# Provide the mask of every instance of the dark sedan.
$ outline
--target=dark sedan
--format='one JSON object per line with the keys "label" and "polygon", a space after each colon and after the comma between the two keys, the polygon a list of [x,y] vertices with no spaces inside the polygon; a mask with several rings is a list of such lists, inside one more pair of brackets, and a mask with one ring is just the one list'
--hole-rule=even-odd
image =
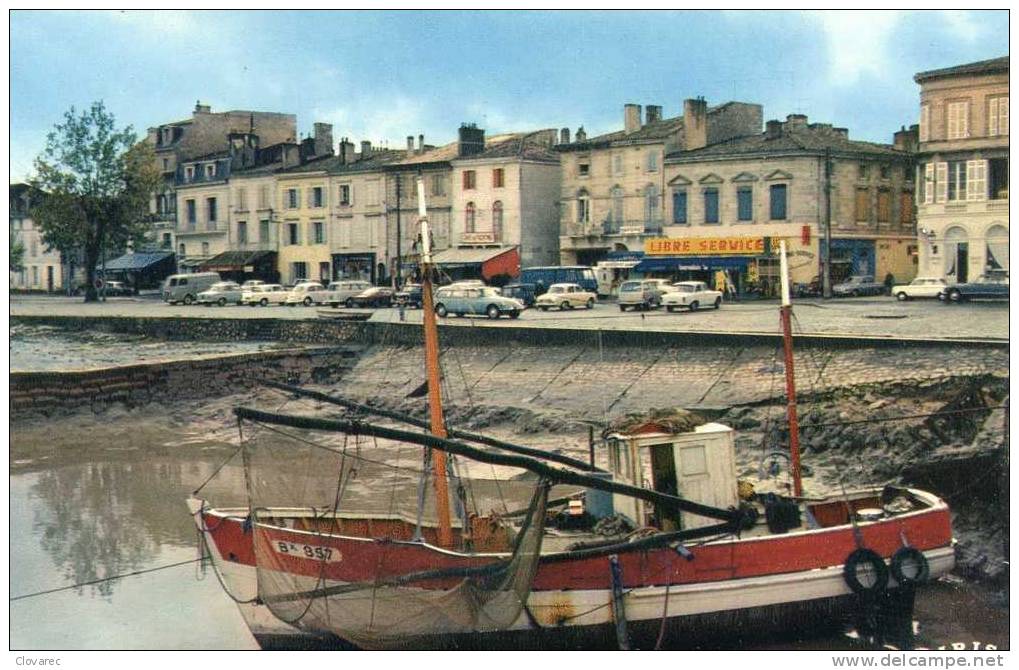
{"label": "dark sedan", "polygon": [[947,287],[938,296],[941,301],[956,303],[974,299],[989,300],[1009,300],[1009,277],[1007,271],[991,271],[972,282],[956,284]]}
{"label": "dark sedan", "polygon": [[392,305],[393,301],[394,291],[388,287],[372,287],[347,300],[355,307],[388,307]]}
{"label": "dark sedan", "polygon": [[423,300],[422,287],[420,284],[407,283],[399,292],[395,293],[393,301],[398,305],[402,304],[407,307],[414,308],[421,308]]}

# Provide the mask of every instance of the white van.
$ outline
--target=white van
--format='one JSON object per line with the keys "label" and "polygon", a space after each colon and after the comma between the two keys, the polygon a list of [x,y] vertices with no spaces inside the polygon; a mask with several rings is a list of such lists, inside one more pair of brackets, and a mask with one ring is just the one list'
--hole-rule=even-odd
{"label": "white van", "polygon": [[[369,281],[361,280],[338,280],[330,283],[320,302],[329,304],[335,308],[342,304],[349,306],[353,305],[353,297],[372,287],[372,285]],[[346,305],[348,300],[351,301],[350,305]]]}
{"label": "white van", "polygon": [[199,293],[206,291],[214,284],[222,280],[217,272],[206,272],[204,273],[176,274],[168,277],[163,284],[162,299],[172,305],[181,302],[188,306],[195,302]]}

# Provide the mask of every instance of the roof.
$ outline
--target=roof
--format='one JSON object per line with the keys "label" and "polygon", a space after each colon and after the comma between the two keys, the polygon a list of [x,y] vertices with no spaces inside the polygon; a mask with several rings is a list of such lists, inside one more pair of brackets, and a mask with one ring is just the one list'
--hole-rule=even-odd
{"label": "roof", "polygon": [[487,140],[485,150],[479,153],[462,157],[463,160],[504,158],[520,158],[524,160],[551,162],[558,163],[560,159],[559,154],[550,148],[550,144],[542,139],[542,134],[551,133],[554,140],[555,128],[525,133],[517,133],[507,136],[497,136]]}
{"label": "roof", "polygon": [[230,150],[224,149],[181,160],[182,163],[189,162],[194,162],[225,158],[230,158]]}
{"label": "roof", "polygon": [[[400,161],[399,165],[413,165],[440,162],[448,162],[459,158],[459,141],[454,141],[439,147],[427,150],[419,154],[413,154]],[[517,134],[504,134],[491,136],[485,140],[486,149],[493,146],[512,139]],[[477,157],[481,154],[473,154],[470,158]]]}
{"label": "roof", "polygon": [[918,83],[934,79],[948,77],[981,74],[1008,73],[1009,69],[1009,56],[1005,56],[996,58],[939,69],[924,71],[914,75],[914,81]]}
{"label": "roof", "polygon": [[[628,134],[624,129],[588,138],[584,141],[558,145],[557,149],[563,151],[580,150],[587,149],[597,146],[606,146],[613,143],[620,142],[628,144],[657,142],[667,140],[684,127],[683,115],[679,115],[644,124],[641,128]],[[730,101],[707,109],[707,114],[714,114],[736,103],[734,101]]]}
{"label": "roof", "polygon": [[106,263],[105,270],[131,271],[142,270],[173,256],[172,252],[142,252],[140,253],[132,253],[126,254]]}
{"label": "roof", "polygon": [[295,174],[324,171],[330,174],[363,172],[380,169],[384,166],[400,161],[407,153],[402,150],[386,150],[373,153],[366,159],[359,159],[352,162],[344,163],[338,155],[330,155],[312,159],[301,165],[279,171],[284,174]]}
{"label": "roof", "polygon": [[433,255],[433,263],[437,265],[458,265],[481,264],[505,253],[513,251],[516,247],[510,246],[509,247],[487,248],[453,248],[440,251]]}
{"label": "roof", "polygon": [[725,158],[754,155],[798,153],[816,155],[828,149],[837,154],[869,155],[874,157],[897,158],[909,158],[911,153],[894,149],[891,145],[852,140],[829,128],[790,127],[783,123],[781,134],[776,137],[769,137],[767,132],[720,142],[695,150],[670,152],[666,157],[667,162],[690,162],[716,158]]}

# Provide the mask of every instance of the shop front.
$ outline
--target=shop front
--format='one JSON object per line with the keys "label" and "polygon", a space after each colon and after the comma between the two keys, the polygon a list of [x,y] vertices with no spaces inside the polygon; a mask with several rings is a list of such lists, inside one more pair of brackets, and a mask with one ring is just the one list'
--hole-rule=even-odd
{"label": "shop front", "polygon": [[477,279],[496,284],[518,277],[520,273],[520,257],[518,247],[485,248],[454,248],[444,250],[433,254],[433,263],[452,281]]}
{"label": "shop front", "polygon": [[203,272],[211,271],[218,272],[223,280],[231,280],[240,283],[250,279],[257,279],[269,283],[278,283],[280,278],[277,268],[277,251],[227,251],[210,258],[197,269]]}
{"label": "shop front", "polygon": [[376,265],[376,253],[361,253],[359,254],[332,254],[332,280],[344,279],[349,280],[361,280],[370,281],[374,286],[381,277],[378,276],[378,269]]}
{"label": "shop front", "polygon": [[716,238],[658,238],[645,241],[644,258],[633,268],[633,272],[650,277],[664,278],[674,281],[692,280],[705,282],[713,288],[730,294],[743,295],[769,293],[771,288],[762,285],[770,274],[773,259],[771,253],[771,239],[767,237],[720,237]]}

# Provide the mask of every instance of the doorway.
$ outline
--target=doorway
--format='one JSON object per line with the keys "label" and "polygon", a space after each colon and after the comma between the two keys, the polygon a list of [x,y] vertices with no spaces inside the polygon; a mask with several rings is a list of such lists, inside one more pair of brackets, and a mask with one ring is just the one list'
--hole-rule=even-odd
{"label": "doorway", "polygon": [[54,266],[47,266],[47,291],[52,293],[54,289]]}
{"label": "doorway", "polygon": [[[672,443],[650,446],[652,485],[653,489],[658,492],[674,496],[679,496],[675,462],[675,449]],[[680,529],[680,513],[676,510],[665,510],[656,505],[654,515],[657,525],[664,531],[672,531]]]}
{"label": "doorway", "polygon": [[968,281],[968,242],[961,242],[956,245],[956,256],[955,260],[956,274],[956,283],[964,283]]}

